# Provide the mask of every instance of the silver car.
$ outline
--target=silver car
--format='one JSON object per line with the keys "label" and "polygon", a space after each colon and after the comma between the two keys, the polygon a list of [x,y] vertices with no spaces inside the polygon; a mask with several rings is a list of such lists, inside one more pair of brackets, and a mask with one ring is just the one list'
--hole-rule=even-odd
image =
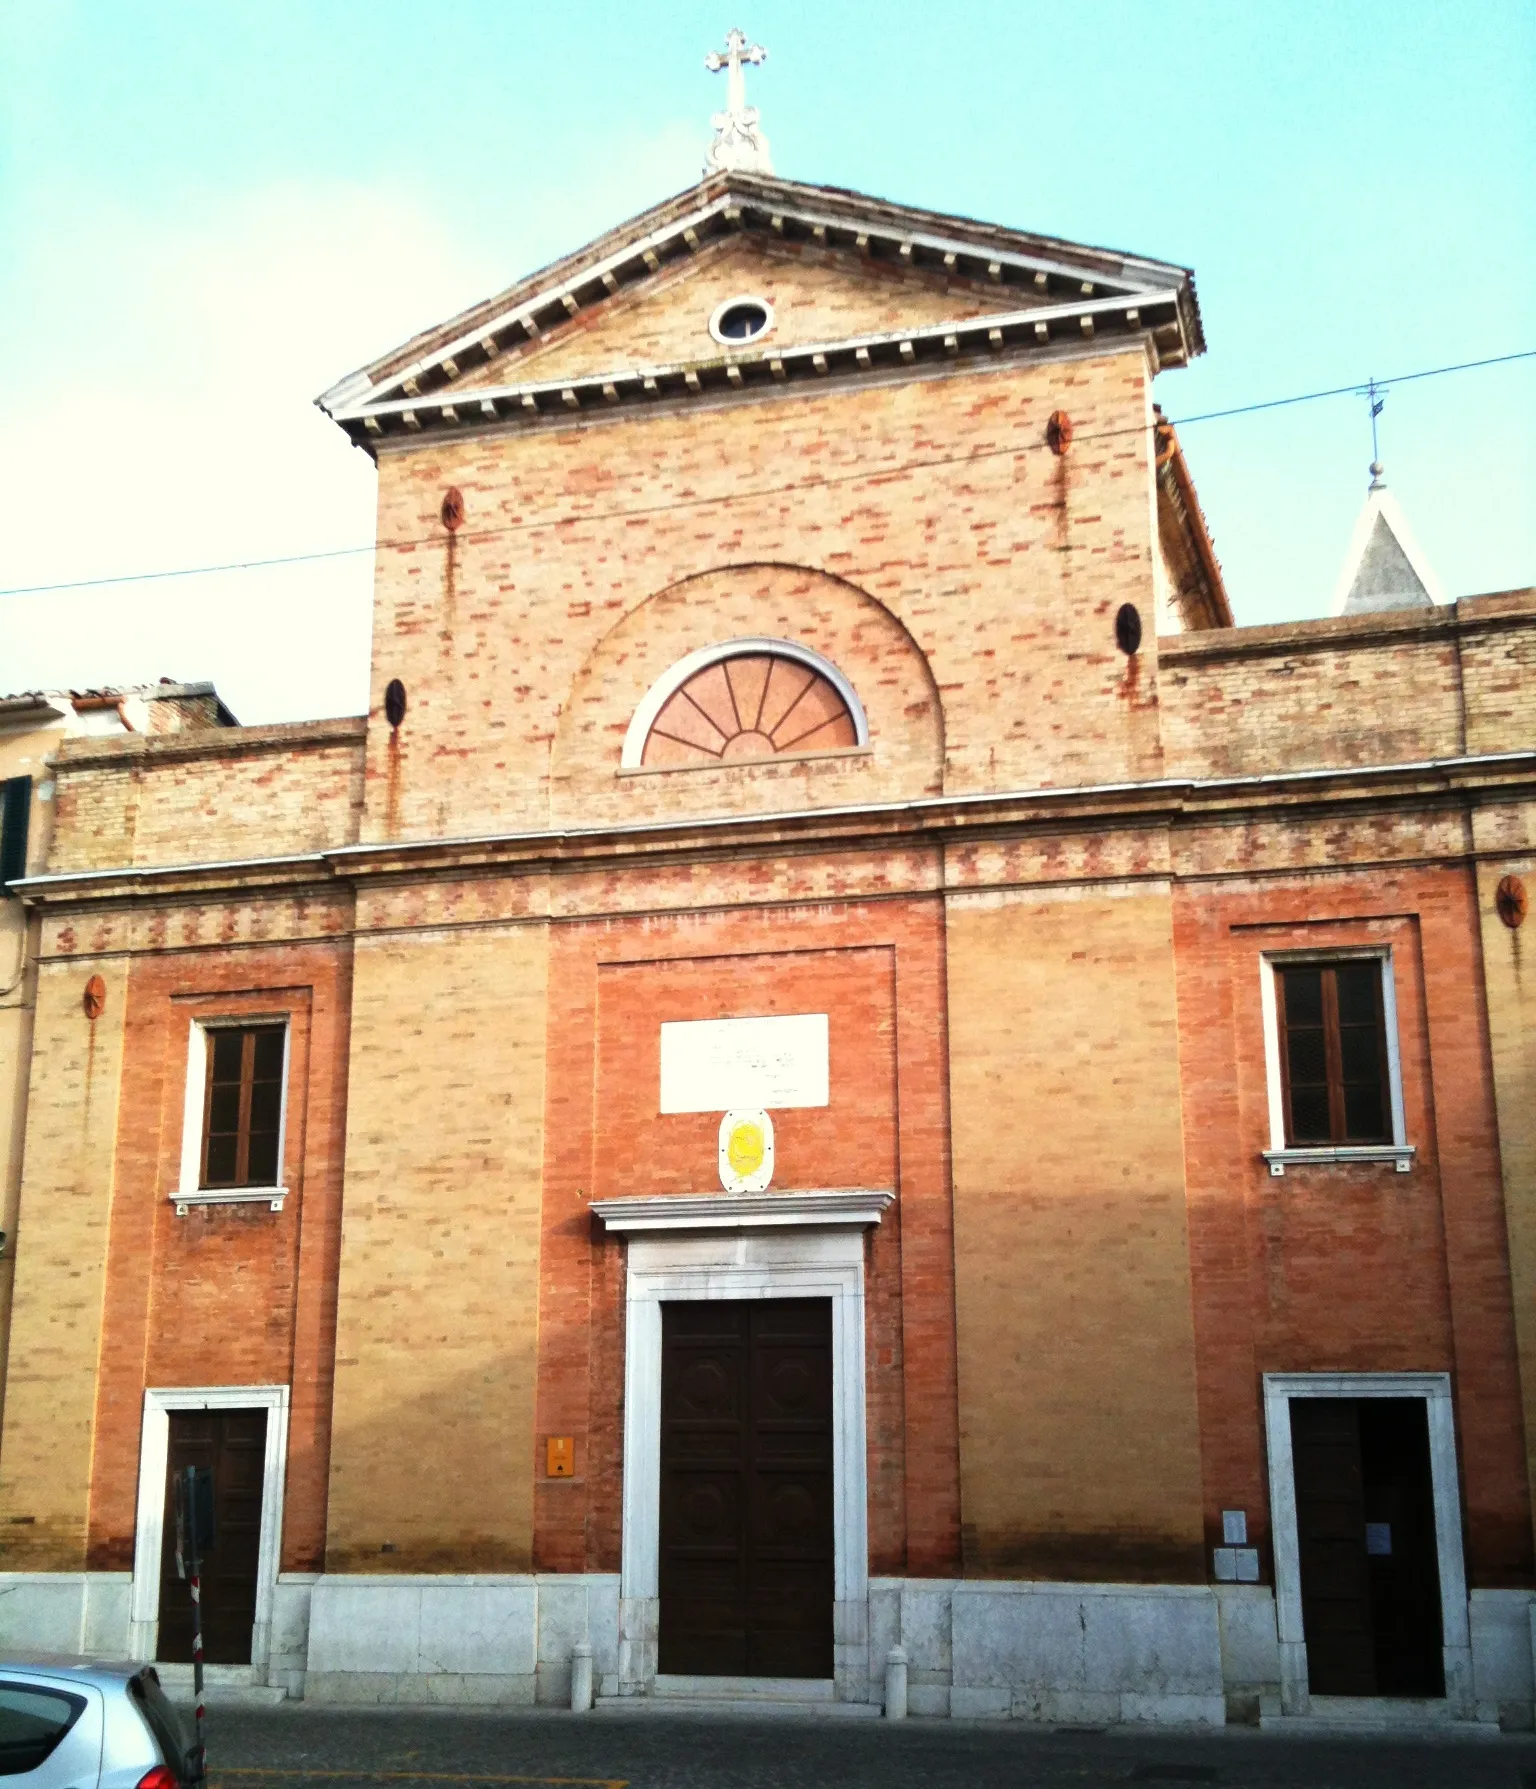
{"label": "silver car", "polygon": [[24,1659],[0,1659],[0,1776],[6,1789],[184,1789],[193,1782],[198,1762],[179,1715],[166,1698],[152,1665],[34,1656]]}

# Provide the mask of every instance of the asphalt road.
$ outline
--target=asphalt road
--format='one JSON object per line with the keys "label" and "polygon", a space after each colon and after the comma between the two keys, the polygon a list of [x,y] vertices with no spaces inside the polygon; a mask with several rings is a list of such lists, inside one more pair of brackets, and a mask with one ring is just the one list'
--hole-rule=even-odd
{"label": "asphalt road", "polygon": [[878,1789],[1089,1789],[1123,1783],[1214,1784],[1240,1789],[1536,1789],[1536,1737],[1508,1735],[1477,1741],[1310,1740],[1234,1729],[1213,1733],[1050,1730],[1000,1723],[772,1719],[561,1712],[358,1711],[297,1707],[265,1711],[213,1709],[208,1722],[210,1789],[497,1789],[517,1785],[585,1789],[813,1789],[869,1784]]}

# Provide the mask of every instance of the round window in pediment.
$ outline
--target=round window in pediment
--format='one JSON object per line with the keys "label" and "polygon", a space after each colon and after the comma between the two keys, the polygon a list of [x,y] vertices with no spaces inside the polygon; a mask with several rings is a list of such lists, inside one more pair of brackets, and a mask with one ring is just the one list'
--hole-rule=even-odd
{"label": "round window in pediment", "polygon": [[637,712],[626,742],[623,761],[628,768],[666,768],[758,761],[867,744],[867,727],[856,695],[832,665],[810,650],[784,641],[739,641],[693,655],[657,683]]}
{"label": "round window in pediment", "polygon": [[717,307],[710,320],[709,327],[712,338],[726,346],[740,346],[767,333],[773,325],[774,315],[772,307],[766,300],[755,296],[743,296],[728,300]]}

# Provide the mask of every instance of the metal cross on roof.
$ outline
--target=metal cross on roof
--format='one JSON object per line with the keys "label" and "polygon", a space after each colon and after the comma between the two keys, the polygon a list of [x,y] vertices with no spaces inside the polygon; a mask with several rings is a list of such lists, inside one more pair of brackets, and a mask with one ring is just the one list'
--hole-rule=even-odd
{"label": "metal cross on roof", "polygon": [[705,59],[705,67],[714,73],[726,69],[728,77],[726,110],[711,117],[717,134],[709,147],[705,171],[736,170],[773,174],[768,140],[759,127],[759,112],[746,104],[743,62],[759,65],[766,60],[767,50],[749,42],[742,30],[734,27],[727,33],[725,54],[710,52]]}

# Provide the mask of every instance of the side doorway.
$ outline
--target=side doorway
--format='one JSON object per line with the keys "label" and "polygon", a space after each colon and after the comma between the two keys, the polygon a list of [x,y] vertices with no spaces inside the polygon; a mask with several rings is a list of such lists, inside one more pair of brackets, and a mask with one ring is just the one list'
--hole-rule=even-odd
{"label": "side doorway", "polygon": [[1283,1706],[1288,1713],[1306,1713],[1314,1696],[1449,1701],[1454,1713],[1470,1713],[1472,1696],[1469,1619],[1449,1375],[1431,1373],[1265,1375],[1265,1397]]}
{"label": "side doorway", "polygon": [[129,1641],[130,1657],[182,1663],[191,1660],[192,1618],[189,1584],[176,1574],[173,1472],[188,1465],[207,1466],[214,1476],[216,1543],[202,1562],[204,1657],[210,1663],[252,1665],[259,1683],[269,1658],[283,1531],[290,1389],[285,1384],[151,1388],[145,1390],[140,1445]]}
{"label": "side doorway", "polygon": [[190,1662],[193,1644],[193,1614],[189,1583],[177,1574],[173,1479],[188,1466],[208,1467],[213,1475],[216,1540],[201,1563],[201,1599],[205,1659],[208,1663],[251,1664],[259,1573],[262,1505],[268,1412],[264,1409],[170,1411],[161,1562],[157,1658],[163,1661]]}
{"label": "side doorway", "polygon": [[1442,1622],[1426,1410],[1423,1398],[1306,1398],[1290,1400],[1300,1579],[1310,1692],[1315,1695],[1439,1698],[1445,1695]]}

